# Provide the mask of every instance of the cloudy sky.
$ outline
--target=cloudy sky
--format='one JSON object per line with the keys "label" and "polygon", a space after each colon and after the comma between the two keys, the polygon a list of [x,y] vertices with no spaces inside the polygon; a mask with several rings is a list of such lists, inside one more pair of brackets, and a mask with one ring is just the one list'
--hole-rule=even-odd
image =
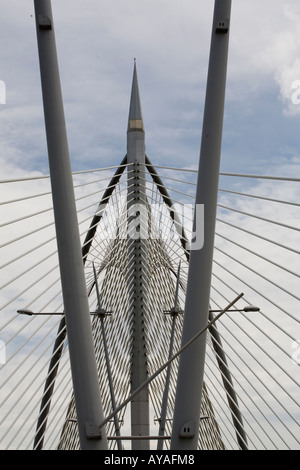
{"label": "cloudy sky", "polygon": [[[56,38],[72,167],[76,171],[118,165],[126,153],[126,133],[134,59],[136,57],[146,136],[147,154],[153,163],[166,166],[197,168],[199,155],[214,0],[114,0],[52,0]],[[233,0],[221,171],[299,177],[300,161],[300,0]],[[1,179],[49,173],[44,124],[33,0],[0,0],[0,80],[6,85],[6,101],[0,105],[0,151]],[[272,218],[282,217],[285,223],[293,224],[299,220],[298,212],[292,207],[283,211],[253,201],[237,208]],[[299,189],[263,182],[255,185],[256,194],[299,202]],[[270,255],[276,261],[288,264],[289,268],[298,272],[298,259],[293,255],[279,254],[278,250]],[[298,248],[298,233],[289,231],[288,236],[276,228],[277,241]],[[298,279],[293,278],[293,286],[285,274],[274,280],[298,294]],[[266,270],[253,256],[245,258],[244,251],[240,258],[265,274]],[[231,222],[256,232],[258,225],[248,227],[242,217],[231,214]],[[18,206],[14,215],[4,206],[3,220],[20,217]],[[16,197],[1,186],[4,200]],[[261,234],[275,239],[275,231],[271,229],[268,234],[263,226]],[[265,255],[265,245],[256,242],[255,249]],[[42,209],[34,199],[34,209],[28,204],[27,210],[33,212]],[[241,243],[251,248],[250,239],[239,239]],[[298,304],[295,300],[289,311],[295,312]],[[16,257],[15,246],[13,254],[4,252],[6,257]],[[36,183],[36,191],[44,191],[44,187]],[[10,225],[7,230],[7,239],[11,238]],[[222,235],[227,234],[222,224]],[[22,222],[24,231],[27,223]],[[21,253],[26,247],[20,246]]]}
{"label": "cloudy sky", "polygon": [[[136,57],[146,133],[147,153],[153,162],[179,167],[184,163],[196,167],[198,163],[212,19],[214,2],[210,0],[167,0],[117,1],[95,0],[53,0],[52,3],[70,150],[73,170],[96,168],[119,163],[126,151],[126,131],[134,56]],[[300,134],[298,130],[300,115],[296,83],[300,78],[300,6],[298,0],[234,0],[232,4],[232,17],[222,160],[222,171],[280,174],[288,163],[299,163]],[[0,79],[6,83],[6,104],[0,105],[0,153],[2,176],[30,171],[48,173],[33,1],[29,0],[1,0],[1,22]]]}

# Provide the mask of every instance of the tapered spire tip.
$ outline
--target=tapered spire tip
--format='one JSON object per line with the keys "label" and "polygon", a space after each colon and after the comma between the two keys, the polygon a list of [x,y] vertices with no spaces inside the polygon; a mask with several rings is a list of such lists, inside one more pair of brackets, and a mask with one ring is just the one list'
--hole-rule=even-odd
{"label": "tapered spire tip", "polygon": [[144,131],[143,117],[142,114],[140,97],[139,90],[137,74],[136,62],[136,58],[134,58],[134,66],[132,86],[131,92],[130,107],[129,112],[128,127],[128,131]]}

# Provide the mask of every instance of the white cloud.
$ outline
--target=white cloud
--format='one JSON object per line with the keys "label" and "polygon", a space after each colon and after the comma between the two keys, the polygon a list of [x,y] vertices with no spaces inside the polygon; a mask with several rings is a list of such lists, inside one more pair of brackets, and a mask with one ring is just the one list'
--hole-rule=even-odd
{"label": "white cloud", "polygon": [[[122,158],[126,149],[126,129],[132,73],[133,58],[137,57],[138,69],[145,123],[147,148],[150,158],[179,163],[183,153],[190,156],[191,164],[197,164],[201,135],[201,126],[207,71],[213,2],[188,0],[184,2],[168,0],[162,4],[158,1],[98,2],[91,0],[87,3],[52,0],[55,28],[71,156],[74,169],[78,169],[118,163]],[[291,105],[291,83],[298,78],[299,63],[298,56],[299,5],[293,0],[279,1],[263,0],[258,3],[240,0],[232,3],[232,21],[228,72],[227,107],[236,102],[240,103],[240,115],[254,114],[270,93],[275,101],[282,100],[282,109],[290,115],[297,114],[300,106]],[[7,47],[1,49],[2,77],[7,86],[7,104],[0,109],[1,141],[5,146],[5,152],[15,153],[19,164],[31,169],[36,168],[47,171],[46,150],[33,5],[17,1],[5,3],[3,29]]]}

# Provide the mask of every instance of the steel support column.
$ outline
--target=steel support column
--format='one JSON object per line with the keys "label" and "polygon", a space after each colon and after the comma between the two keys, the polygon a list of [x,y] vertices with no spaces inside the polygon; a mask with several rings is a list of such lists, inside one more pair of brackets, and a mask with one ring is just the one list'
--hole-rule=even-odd
{"label": "steel support column", "polygon": [[50,0],[34,0],[43,99],[50,172],[58,251],[65,313],[74,391],[81,448],[85,450],[94,450],[107,449],[107,442],[105,430],[99,431],[99,425],[103,418],[103,414],[94,349],[87,292],[82,259],[80,240],[73,185],[60,81],[51,4]]}
{"label": "steel support column", "polygon": [[[222,379],[225,391],[226,390],[229,407],[231,411],[233,423],[236,433],[237,441],[241,450],[248,450],[247,438],[243,424],[243,419],[239,407],[238,403],[238,399],[234,387],[233,382],[230,371],[228,365],[226,355],[223,348],[221,337],[215,324],[209,330],[211,337],[212,342]],[[213,312],[209,312],[209,321],[211,322],[214,318]]]}
{"label": "steel support column", "polygon": [[[116,402],[114,390],[113,380],[111,367],[108,348],[105,328],[104,319],[108,314],[105,310],[101,308],[99,287],[98,286],[98,281],[95,267],[93,262],[94,281],[96,290],[98,304],[96,313],[99,319],[100,319],[102,336],[103,342],[104,353],[107,371],[108,381],[110,392],[111,398],[112,410],[116,410]],[[119,419],[117,414],[113,417],[114,421],[116,437],[120,438],[120,432]],[[117,444],[118,450],[122,450],[122,444],[121,440],[117,439]]]}
{"label": "steel support column", "polygon": [[[192,336],[208,324],[208,318],[212,268],[217,200],[223,121],[228,53],[231,0],[215,0],[209,65],[200,157],[195,205],[204,205],[204,243],[202,249],[191,249],[182,340],[182,344],[187,343]],[[171,449],[186,450],[197,450],[205,358],[206,336],[202,335],[196,342],[181,355],[178,374],[171,445]],[[199,229],[194,221],[194,234]]]}
{"label": "steel support column", "polygon": [[[171,375],[171,362],[168,367],[165,382],[165,387],[162,399],[161,413],[160,417],[159,426],[159,437],[163,437],[165,432],[165,428],[167,416],[167,410],[169,395],[169,391]],[[178,299],[180,279],[180,271],[181,263],[179,263],[177,274],[175,293],[174,306],[169,313],[172,317],[172,324],[170,338],[169,354],[168,359],[171,359],[173,355],[173,349],[175,333],[176,319],[178,315],[179,311],[178,304]],[[157,450],[163,450],[163,439],[159,439],[157,445]]]}

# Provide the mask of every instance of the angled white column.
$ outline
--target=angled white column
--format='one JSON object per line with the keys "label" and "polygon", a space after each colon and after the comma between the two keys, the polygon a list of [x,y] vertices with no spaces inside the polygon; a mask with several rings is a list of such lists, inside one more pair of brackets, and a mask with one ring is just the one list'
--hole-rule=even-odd
{"label": "angled white column", "polygon": [[[196,200],[196,205],[204,205],[204,243],[202,249],[191,249],[182,340],[182,345],[186,344],[195,333],[203,329],[208,323],[215,227],[222,134],[227,67],[231,5],[231,0],[216,0],[215,5],[212,32],[210,56],[200,156]],[[171,450],[197,450],[205,358],[206,336],[202,334],[199,339],[189,348],[184,351],[180,358],[171,445]],[[194,234],[199,229],[194,221]]]}
{"label": "angled white column", "polygon": [[[129,296],[131,304],[131,314],[133,318],[131,352],[131,392],[135,391],[138,387],[148,379],[147,364],[145,329],[145,318],[147,299],[147,268],[145,264],[147,257],[147,239],[148,233],[147,226],[148,222],[145,189],[145,136],[137,76],[136,63],[134,68],[127,133],[128,191],[127,207],[128,211],[128,261],[129,283]],[[133,436],[149,436],[149,394],[148,385],[131,401],[131,431]],[[133,450],[149,449],[149,440],[134,440],[131,441]]]}
{"label": "angled white column", "polygon": [[99,425],[103,420],[103,415],[93,341],[88,300],[84,272],[74,192],[63,105],[56,48],[51,4],[50,0],[34,0],[41,76],[46,131],[56,231],[62,288],[73,382],[81,450],[102,450],[107,449],[107,440],[104,427],[100,432]]}

